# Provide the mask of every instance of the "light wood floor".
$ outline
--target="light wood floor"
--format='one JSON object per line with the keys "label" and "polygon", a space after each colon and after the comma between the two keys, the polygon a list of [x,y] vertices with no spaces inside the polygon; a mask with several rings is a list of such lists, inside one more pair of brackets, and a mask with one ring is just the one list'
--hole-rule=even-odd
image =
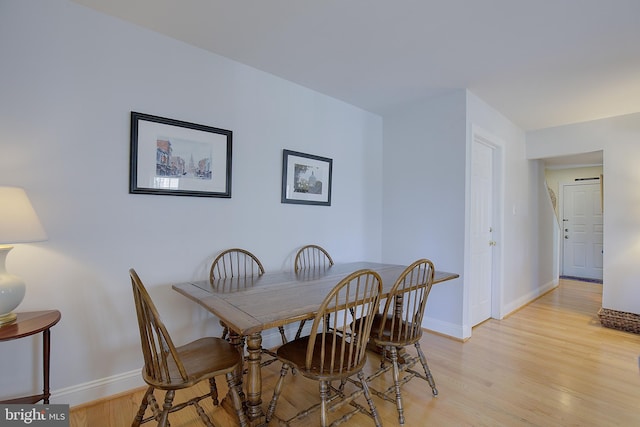
{"label": "light wood floor", "polygon": [[[501,321],[490,320],[474,328],[472,338],[464,343],[426,332],[421,342],[439,390],[439,397],[433,398],[426,382],[415,378],[402,388],[407,426],[640,426],[640,335],[633,334],[601,327],[597,316],[601,303],[601,285],[589,283],[562,280],[559,287]],[[71,427],[118,427],[130,425],[140,400],[141,391],[71,409]],[[292,377],[289,373],[276,413],[284,418],[318,400],[317,384],[299,375]],[[171,415],[172,427],[200,426],[195,410],[189,408]],[[265,409],[279,371],[279,364],[272,364],[263,371],[263,398]],[[374,397],[385,426],[398,425],[395,405]],[[236,422],[207,401],[208,410],[217,426],[234,426]],[[373,421],[363,415],[357,415],[346,424],[353,426],[373,426]],[[296,425],[308,427],[318,425],[318,416],[314,414]],[[389,375],[374,381],[373,387],[383,388],[382,383],[392,380]],[[371,371],[377,359],[372,355],[367,371]]]}

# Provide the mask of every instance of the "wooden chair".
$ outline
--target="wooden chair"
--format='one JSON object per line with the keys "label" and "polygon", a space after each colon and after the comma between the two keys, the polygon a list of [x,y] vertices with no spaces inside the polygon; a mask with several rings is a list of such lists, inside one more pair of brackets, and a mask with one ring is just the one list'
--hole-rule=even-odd
{"label": "wooden chair", "polygon": [[317,245],[306,245],[298,250],[295,257],[294,266],[295,272],[305,269],[322,268],[326,268],[332,266],[334,263],[328,252],[323,248]]}
{"label": "wooden chair", "polygon": [[[277,350],[277,356],[283,363],[280,377],[275,386],[273,396],[266,415],[267,425],[274,416],[278,398],[282,390],[283,382],[289,367],[293,367],[305,377],[319,382],[320,397],[321,402],[285,421],[286,425],[307,415],[313,411],[320,409],[320,422],[323,427],[328,426],[328,413],[349,404],[356,407],[331,424],[332,426],[346,421],[359,411],[373,417],[376,426],[382,426],[363,374],[362,369],[366,361],[366,346],[370,333],[373,317],[378,308],[381,286],[381,277],[373,270],[359,270],[342,279],[329,293],[321,304],[313,321],[310,335],[285,344]],[[357,374],[359,386],[353,394],[345,395],[343,386],[347,379]],[[364,394],[369,406],[370,412],[353,400]],[[360,316],[366,320],[353,324],[348,309],[352,309]],[[330,384],[335,380],[340,380],[341,386],[338,390]],[[349,334],[343,334],[338,331],[345,328],[352,328]]]}
{"label": "wooden chair", "polygon": [[241,277],[260,276],[264,274],[265,270],[262,264],[256,256],[250,252],[246,250],[238,248],[233,248],[222,251],[214,260],[211,266],[210,273],[210,280],[212,284],[217,279],[236,277]]}
{"label": "wooden chair", "polygon": [[[372,392],[380,397],[396,404],[400,424],[404,425],[404,414],[400,386],[415,377],[420,377],[429,383],[433,396],[437,396],[438,392],[432,375],[429,369],[426,358],[420,347],[419,341],[422,335],[422,321],[428,297],[433,283],[434,271],[433,263],[426,259],[420,259],[408,266],[395,282],[384,305],[382,312],[375,315],[371,332],[371,343],[383,348],[381,367],[366,380],[370,381],[388,371],[390,367],[385,362],[390,359],[393,372],[393,385],[383,392],[371,388]],[[405,351],[400,358],[397,351],[412,344],[416,347],[418,357],[411,357]],[[413,367],[420,360],[424,374],[414,370]],[[400,378],[401,371],[407,374],[404,378]],[[389,396],[395,394],[394,398]]]}
{"label": "wooden chair", "polygon": [[[225,374],[234,406],[241,426],[248,426],[248,420],[242,408],[241,387],[235,373],[241,366],[242,360],[237,350],[224,339],[212,337],[202,338],[179,347],[175,346],[148,293],[134,269],[129,269],[130,273],[144,359],[143,379],[149,386],[146,391],[132,426],[136,427],[143,423],[154,420],[162,427],[169,425],[168,415],[193,404],[205,425],[214,426],[199,402],[208,397],[212,398],[214,405],[218,405],[218,393],[214,377]],[[208,393],[178,404],[172,403],[177,390],[191,387],[204,380],[209,380],[210,388]],[[154,389],[166,391],[163,406],[159,407],[154,395]],[[149,404],[154,413],[146,419],[144,416]]]}
{"label": "wooden chair", "polygon": [[[317,245],[306,245],[299,249],[295,256],[294,267],[296,273],[297,273],[303,270],[324,269],[334,265],[333,259],[325,249]],[[295,339],[300,338],[305,324],[307,320],[313,320],[312,319],[304,319],[300,321],[298,329],[295,335]]]}
{"label": "wooden chair", "polygon": [[[246,277],[259,276],[263,275],[265,271],[263,265],[255,255],[246,250],[238,248],[232,248],[223,251],[215,258],[211,266],[210,273],[210,283],[215,286],[218,279],[224,279],[236,277]],[[228,326],[221,321],[220,323],[223,328],[222,338],[226,339],[229,331]],[[284,328],[280,325],[279,330],[283,344],[287,342]],[[269,354],[275,358],[275,353],[263,348],[263,353]]]}

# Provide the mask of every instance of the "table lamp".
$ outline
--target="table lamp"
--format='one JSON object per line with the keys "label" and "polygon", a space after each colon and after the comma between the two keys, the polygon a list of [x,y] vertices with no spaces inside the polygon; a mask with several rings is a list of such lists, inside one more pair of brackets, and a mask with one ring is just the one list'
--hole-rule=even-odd
{"label": "table lamp", "polygon": [[0,186],[0,327],[15,322],[16,314],[12,312],[23,300],[26,288],[24,281],[20,278],[7,272],[5,264],[6,258],[15,243],[26,243],[46,240],[47,236],[24,190],[18,187],[8,187]]}

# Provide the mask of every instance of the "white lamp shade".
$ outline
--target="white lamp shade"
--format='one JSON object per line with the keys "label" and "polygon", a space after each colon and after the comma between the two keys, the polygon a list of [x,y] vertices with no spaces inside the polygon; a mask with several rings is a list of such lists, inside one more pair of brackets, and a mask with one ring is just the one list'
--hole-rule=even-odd
{"label": "white lamp shade", "polygon": [[26,243],[46,240],[47,236],[24,190],[18,187],[0,187],[0,244]]}

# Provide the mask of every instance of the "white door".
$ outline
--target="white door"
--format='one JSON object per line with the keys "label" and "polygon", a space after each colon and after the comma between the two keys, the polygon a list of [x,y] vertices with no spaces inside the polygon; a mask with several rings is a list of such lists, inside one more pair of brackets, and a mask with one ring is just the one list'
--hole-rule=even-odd
{"label": "white door", "polygon": [[578,184],[563,184],[563,231],[563,270],[562,275],[583,278],[602,280],[603,274],[603,217],[601,204],[600,183]]}
{"label": "white door", "polygon": [[493,165],[494,148],[478,140],[474,140],[472,147],[471,172],[471,216],[470,220],[471,234],[470,246],[471,250],[471,267],[469,280],[471,313],[471,325],[474,326],[490,318],[491,314],[493,263],[493,248],[495,244],[492,237],[493,227],[494,184]]}

